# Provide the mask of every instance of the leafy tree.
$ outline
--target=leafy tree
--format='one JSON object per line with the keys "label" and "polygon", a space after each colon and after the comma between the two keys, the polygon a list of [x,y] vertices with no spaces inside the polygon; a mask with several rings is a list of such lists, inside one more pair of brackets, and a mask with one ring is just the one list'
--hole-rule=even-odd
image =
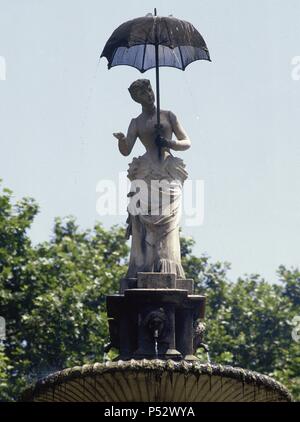
{"label": "leafy tree", "polygon": [[39,208],[32,199],[27,199],[12,205],[12,193],[5,189],[0,197],[1,211],[0,220],[0,315],[5,316],[7,328],[7,340],[4,344],[4,351],[0,350],[0,377],[5,385],[0,392],[2,400],[7,398],[16,399],[29,380],[33,380],[55,370],[91,361],[102,361],[104,345],[108,340],[108,330],[105,305],[105,295],[117,290],[119,281],[124,274],[128,249],[122,228],[114,227],[110,230],[105,230],[100,224],[96,224],[92,230],[80,230],[71,216],[65,220],[55,219],[54,234],[51,240],[33,247],[27,233],[29,227]]}
{"label": "leafy tree", "polygon": [[[298,269],[287,270],[283,265],[278,269],[279,283],[275,284],[269,284],[258,275],[252,275],[239,278],[235,283],[228,281],[227,272],[230,267],[228,263],[211,263],[206,255],[199,258],[192,255],[193,239],[181,239],[183,257],[183,261],[187,275],[195,280],[196,292],[207,295],[206,324],[206,341],[209,345],[211,357],[213,362],[243,367],[270,375],[287,386],[294,395],[294,398],[300,400],[300,345],[294,341],[291,335],[292,328],[290,322],[295,315],[300,315],[300,275]],[[199,350],[199,357],[206,358]]]}
{"label": "leafy tree", "polygon": [[0,384],[1,400],[4,401],[2,400],[8,401],[10,398],[9,393],[8,372],[11,368],[12,369],[9,365],[9,360],[5,354],[4,348],[3,345],[0,345]]}

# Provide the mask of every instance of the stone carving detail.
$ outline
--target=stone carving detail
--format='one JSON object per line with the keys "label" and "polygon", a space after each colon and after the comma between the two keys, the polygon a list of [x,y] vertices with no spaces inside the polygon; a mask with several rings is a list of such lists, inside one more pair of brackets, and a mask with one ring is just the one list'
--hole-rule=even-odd
{"label": "stone carving detail", "polygon": [[107,296],[107,309],[109,320],[111,343],[108,347],[114,347],[119,349],[120,354],[117,358],[122,360],[135,359],[150,359],[154,358],[180,360],[182,359],[191,360],[197,359],[193,356],[193,339],[198,348],[197,335],[195,338],[195,322],[204,319],[205,297],[193,294],[193,284],[192,280],[177,279],[175,274],[154,273],[138,273],[137,279],[124,279],[121,283],[120,294]]}
{"label": "stone carving detail", "polygon": [[167,321],[167,317],[165,312],[163,308],[159,308],[150,312],[145,318],[143,322],[143,325],[147,327],[152,337],[157,339],[162,336],[162,335],[166,328]]}
{"label": "stone carving detail", "polygon": [[194,327],[193,344],[193,353],[195,354],[198,348],[203,348],[208,353],[209,349],[208,345],[203,342],[206,327],[205,323],[200,320],[196,320],[194,323]]}

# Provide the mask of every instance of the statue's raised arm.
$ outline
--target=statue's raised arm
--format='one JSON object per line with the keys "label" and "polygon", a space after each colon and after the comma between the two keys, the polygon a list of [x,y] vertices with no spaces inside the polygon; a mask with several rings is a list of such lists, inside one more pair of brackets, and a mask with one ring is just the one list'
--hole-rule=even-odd
{"label": "statue's raised arm", "polygon": [[120,153],[125,156],[128,156],[131,152],[138,136],[137,131],[135,119],[131,120],[127,133],[126,137],[122,132],[114,133],[113,134],[114,137],[118,139],[118,144]]}

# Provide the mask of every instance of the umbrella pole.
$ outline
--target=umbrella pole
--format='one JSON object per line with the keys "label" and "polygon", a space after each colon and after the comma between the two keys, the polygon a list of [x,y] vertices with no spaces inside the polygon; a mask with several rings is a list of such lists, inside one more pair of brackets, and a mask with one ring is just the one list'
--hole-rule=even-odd
{"label": "umbrella pole", "polygon": [[161,148],[159,144],[160,132],[160,96],[159,77],[159,59],[158,48],[159,48],[158,44],[155,44],[155,51],[156,71],[156,93],[157,113],[157,138],[158,148],[159,158],[161,158]]}
{"label": "umbrella pole", "polygon": [[159,64],[158,49],[158,45],[155,45],[155,51],[156,69],[156,86],[157,104],[157,119],[158,129],[160,132],[160,96],[159,77]]}

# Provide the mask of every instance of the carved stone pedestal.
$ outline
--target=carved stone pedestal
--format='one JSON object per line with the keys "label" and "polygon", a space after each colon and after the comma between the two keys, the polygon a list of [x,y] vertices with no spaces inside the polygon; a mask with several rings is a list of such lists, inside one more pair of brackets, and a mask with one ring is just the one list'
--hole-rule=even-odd
{"label": "carved stone pedestal", "polygon": [[199,344],[198,334],[202,324],[195,326],[195,322],[204,317],[205,297],[193,295],[193,280],[176,279],[175,274],[151,273],[138,273],[137,279],[122,279],[119,295],[107,296],[107,303],[111,341],[110,347],[117,347],[121,353],[116,362],[95,363],[62,370],[48,376],[26,390],[22,396],[22,401],[48,402],[186,402],[289,402],[292,398],[288,391],[273,379],[263,375],[243,369],[206,363],[202,365],[193,355],[194,328],[197,333],[196,340],[196,348]]}
{"label": "carved stone pedestal", "polygon": [[111,341],[110,346],[119,349],[120,354],[118,358],[123,360],[136,359],[154,359],[152,358],[179,360],[194,360],[198,359],[193,355],[193,345],[194,327],[197,321],[204,318],[205,306],[205,296],[193,295],[193,281],[188,279],[176,279],[176,274],[154,273],[138,273],[137,279],[122,279],[120,287],[120,294],[107,296],[107,308]]}

